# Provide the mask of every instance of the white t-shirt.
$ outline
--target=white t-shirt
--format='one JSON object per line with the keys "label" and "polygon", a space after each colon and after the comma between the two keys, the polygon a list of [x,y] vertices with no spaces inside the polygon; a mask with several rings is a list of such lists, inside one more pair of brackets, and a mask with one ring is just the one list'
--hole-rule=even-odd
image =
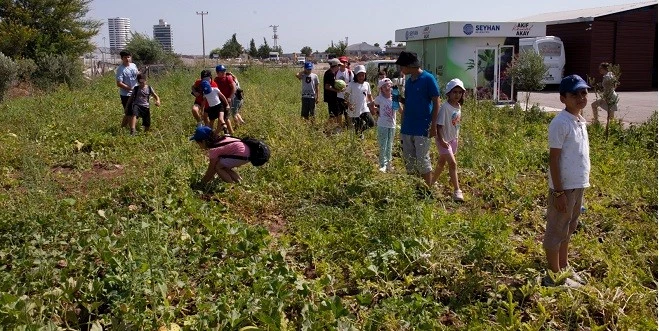
{"label": "white t-shirt", "polygon": [[[345,71],[338,70],[335,76],[336,81],[337,80],[343,80],[347,84],[351,82],[354,78],[354,74],[351,70],[347,69],[343,70]],[[338,92],[337,95],[338,98],[344,99],[346,93],[342,92]]]}
{"label": "white t-shirt", "polygon": [[461,116],[461,109],[454,107],[447,102],[443,102],[439,110],[437,120],[437,124],[442,126],[441,130],[442,138],[447,142],[451,141],[458,138],[460,128]]}
{"label": "white t-shirt", "polygon": [[363,113],[370,112],[370,111],[367,105],[367,96],[371,95],[369,82],[359,83],[352,81],[347,85],[346,91],[349,95],[349,102],[353,109],[348,109],[348,116],[353,118],[358,117]]}
{"label": "white t-shirt", "polygon": [[[562,110],[550,123],[548,132],[549,146],[551,148],[561,149],[559,164],[561,175],[561,184],[563,189],[585,188],[590,186],[589,181],[590,166],[589,149],[589,142],[585,118],[580,115],[574,116],[566,110]],[[553,184],[551,172],[549,170],[549,187],[553,189]]]}
{"label": "white t-shirt", "polygon": [[221,94],[220,90],[216,87],[213,87],[210,93],[204,95],[210,107],[216,106],[217,105],[221,103],[221,98],[220,100],[219,94]]}
{"label": "white t-shirt", "polygon": [[393,109],[392,99],[384,97],[380,94],[374,99],[374,103],[379,106],[379,117],[377,123],[378,127],[389,128],[396,128],[396,113]]}

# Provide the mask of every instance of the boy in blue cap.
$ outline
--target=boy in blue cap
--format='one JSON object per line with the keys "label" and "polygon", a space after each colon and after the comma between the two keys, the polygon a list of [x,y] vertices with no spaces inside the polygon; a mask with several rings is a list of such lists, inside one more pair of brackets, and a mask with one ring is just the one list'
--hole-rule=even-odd
{"label": "boy in blue cap", "polygon": [[302,96],[301,115],[304,119],[315,118],[315,113],[316,105],[319,100],[319,80],[317,75],[312,72],[313,66],[312,62],[305,62],[303,71],[296,73],[296,77],[302,82],[301,92]]}
{"label": "boy in blue cap", "polygon": [[[586,121],[581,112],[588,104],[587,95],[589,86],[579,75],[571,75],[562,79],[559,89],[561,103],[565,103],[565,108],[550,123],[548,132],[549,148],[549,195],[547,211],[547,222],[543,245],[550,270],[554,273],[566,271],[571,274],[565,281],[565,285],[572,287],[578,287],[585,282],[568,264],[568,250],[570,237],[577,227],[585,188],[590,186],[589,181],[590,166],[589,151],[589,144]],[[543,285],[553,285],[552,277],[545,277]]]}

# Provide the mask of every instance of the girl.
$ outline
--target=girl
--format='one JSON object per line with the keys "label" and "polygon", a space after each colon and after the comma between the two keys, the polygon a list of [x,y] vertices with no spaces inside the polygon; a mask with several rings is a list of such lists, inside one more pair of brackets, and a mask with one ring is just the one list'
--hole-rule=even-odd
{"label": "girl", "polygon": [[[250,162],[246,159],[250,156],[250,148],[238,138],[227,136],[222,136],[214,133],[210,127],[204,126],[200,126],[195,131],[194,135],[190,137],[191,141],[195,141],[203,150],[208,150],[209,164],[204,176],[201,180],[201,184],[206,184],[214,178],[216,173],[224,182],[231,183],[239,183],[242,179],[240,175],[232,169]],[[230,156],[235,156],[241,158],[234,158]]]}
{"label": "girl", "polygon": [[436,143],[439,153],[439,158],[437,167],[432,177],[431,185],[438,179],[443,170],[444,166],[448,163],[450,179],[454,188],[453,201],[464,201],[463,194],[459,187],[457,171],[457,165],[455,157],[458,149],[458,139],[461,117],[461,106],[464,102],[465,89],[462,81],[456,78],[448,82],[446,89],[447,101],[442,104],[438,113],[437,120],[437,128]]}
{"label": "girl", "polygon": [[373,98],[370,91],[370,85],[366,80],[366,71],[365,66],[361,65],[355,66],[354,75],[354,79],[348,85],[345,94],[347,95],[348,105],[348,115],[352,120],[355,129],[355,133],[359,135],[362,140],[364,137],[363,132],[367,129],[374,126],[374,120],[371,114],[370,108],[373,107]]}
{"label": "girl", "polygon": [[379,94],[375,99],[374,103],[377,110],[378,117],[377,126],[377,135],[379,146],[379,170],[382,172],[393,171],[392,160],[392,150],[395,133],[396,121],[396,110],[393,109],[392,90],[392,81],[388,78],[384,78],[378,82]]}
{"label": "girl", "polygon": [[[217,87],[211,87],[210,81],[204,80],[200,84],[205,98],[210,108],[203,109],[208,118],[208,122],[211,129],[214,127],[215,120],[218,119],[218,123],[216,132],[220,132],[221,128],[225,133],[227,130],[227,125],[225,121],[224,113],[227,109],[228,105],[228,101],[226,98]],[[227,133],[232,133],[232,130]]]}

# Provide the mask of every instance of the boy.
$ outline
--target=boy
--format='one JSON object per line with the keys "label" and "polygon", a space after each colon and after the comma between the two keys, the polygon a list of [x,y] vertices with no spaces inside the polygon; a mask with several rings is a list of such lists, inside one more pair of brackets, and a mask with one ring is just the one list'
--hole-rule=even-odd
{"label": "boy", "polygon": [[319,101],[319,81],[318,76],[314,73],[312,73],[313,65],[311,62],[305,62],[303,71],[296,73],[296,77],[302,82],[301,92],[302,96],[301,115],[304,119],[315,118],[315,110],[316,106]]}
{"label": "boy", "polygon": [[[571,75],[562,79],[559,89],[561,103],[565,103],[565,109],[558,114],[551,122],[549,126],[549,185],[550,191],[547,212],[547,222],[543,245],[550,270],[555,273],[568,270],[571,274],[565,281],[566,286],[579,287],[584,282],[578,274],[569,268],[568,261],[568,251],[570,236],[576,229],[584,192],[584,188],[589,187],[590,160],[589,155],[589,143],[585,117],[580,116],[582,109],[587,106],[588,85],[579,75]],[[550,277],[545,277],[542,285],[554,285]]]}
{"label": "boy", "polygon": [[149,97],[153,96],[155,99],[155,105],[159,107],[161,105],[159,96],[155,92],[152,87],[146,84],[146,78],[141,74],[137,74],[137,80],[138,84],[134,87],[127,103],[127,106],[125,110],[125,114],[130,117],[129,122],[131,135],[135,135],[137,118],[142,118],[142,124],[146,132],[149,131],[151,122]]}
{"label": "boy", "polygon": [[[122,64],[117,67],[116,74],[116,85],[119,89],[119,92],[123,109],[126,110],[127,106],[127,102],[131,94],[133,89],[137,84],[137,78],[138,70],[136,66],[132,61],[131,53],[126,50],[122,50],[120,53]],[[122,128],[128,126],[131,119],[131,115],[125,113],[121,125]]]}
{"label": "boy", "polygon": [[200,79],[196,80],[192,86],[191,93],[195,98],[193,105],[191,109],[192,114],[196,121],[198,127],[204,125],[209,125],[209,121],[205,114],[204,110],[209,107],[207,102],[204,97],[201,87],[201,81],[209,81],[212,87],[218,88],[216,83],[212,79],[212,74],[210,70],[202,70],[200,75]]}

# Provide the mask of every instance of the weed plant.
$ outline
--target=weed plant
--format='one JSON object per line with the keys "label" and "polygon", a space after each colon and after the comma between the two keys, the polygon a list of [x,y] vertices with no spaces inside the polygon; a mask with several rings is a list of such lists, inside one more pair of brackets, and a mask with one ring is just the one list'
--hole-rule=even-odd
{"label": "weed plant", "polygon": [[237,129],[237,134],[264,138],[272,149],[272,159],[263,167],[242,166],[243,185],[227,185],[217,181],[200,191],[196,185],[208,162],[197,146],[187,140],[194,128],[189,88],[200,70],[181,71],[149,80],[164,101],[161,108],[152,107],[152,131],[132,137],[119,127],[122,112],[113,77],[109,74],[79,90],[60,89],[41,96],[11,100],[0,107],[0,323],[6,329],[157,329],[370,330],[452,329],[564,330],[572,329],[657,329],[657,118],[627,129],[613,122],[607,141],[602,126],[589,126],[592,170],[580,227],[572,239],[570,263],[585,274],[590,284],[578,289],[541,287],[539,280],[545,268],[542,239],[546,206],[548,157],[547,128],[553,114],[468,101],[464,107],[458,163],[460,179],[467,201],[459,205],[451,201],[447,174],[431,192],[423,192],[420,179],[406,175],[401,160],[396,156],[394,173],[378,173],[375,130],[369,130],[364,141],[349,132],[326,134],[327,107],[320,103],[315,124],[300,119],[300,88],[292,70],[254,67],[238,75],[246,96],[243,113],[247,123]]}

